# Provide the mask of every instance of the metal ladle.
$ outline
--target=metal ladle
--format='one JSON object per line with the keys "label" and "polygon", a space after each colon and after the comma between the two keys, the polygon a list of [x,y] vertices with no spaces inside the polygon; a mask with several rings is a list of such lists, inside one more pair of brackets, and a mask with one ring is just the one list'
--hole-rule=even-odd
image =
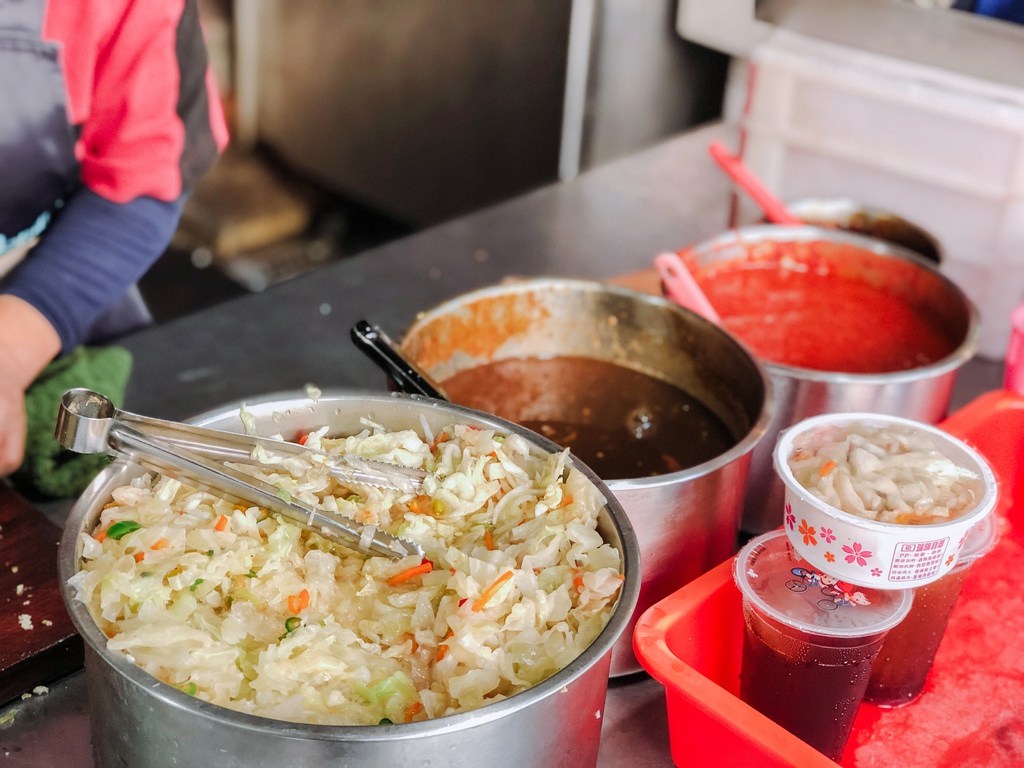
{"label": "metal ladle", "polygon": [[224,461],[251,462],[254,449],[261,447],[267,452],[298,456],[327,465],[329,474],[344,482],[390,488],[412,492],[417,491],[425,476],[425,472],[346,455],[338,455],[307,449],[301,445],[149,418],[120,410],[105,396],[87,389],[71,389],[62,396],[55,432],[56,439],[63,447],[79,453],[104,453],[124,458],[218,495],[230,501],[243,501],[277,512],[294,524],[337,544],[367,555],[397,559],[412,555],[423,557],[422,549],[416,544],[347,518],[328,516],[283,490],[226,465]]}

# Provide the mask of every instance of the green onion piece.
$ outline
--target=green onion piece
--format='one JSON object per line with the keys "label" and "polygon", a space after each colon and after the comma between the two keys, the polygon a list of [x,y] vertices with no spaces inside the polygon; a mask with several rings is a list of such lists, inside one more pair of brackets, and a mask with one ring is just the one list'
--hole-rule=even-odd
{"label": "green onion piece", "polygon": [[151,571],[144,571],[140,573],[140,577],[152,577],[155,573]]}
{"label": "green onion piece", "polygon": [[129,533],[139,529],[142,527],[140,523],[130,520],[126,520],[116,522],[109,526],[106,532],[107,538],[118,540]]}
{"label": "green onion piece", "polygon": [[284,489],[278,488],[275,494],[280,499],[285,502],[291,502],[292,498],[290,493]]}
{"label": "green onion piece", "polygon": [[503,444],[505,441],[505,437],[500,435],[498,435],[493,438],[496,443]]}
{"label": "green onion piece", "polygon": [[189,588],[191,592],[195,592],[198,586],[204,582],[204,579],[198,578]]}
{"label": "green onion piece", "polygon": [[354,494],[352,494],[346,498],[347,501],[355,503],[358,503],[361,499],[358,495]]}
{"label": "green onion piece", "polygon": [[179,686],[180,690],[191,696],[195,696],[198,690],[197,685],[193,682],[188,682]]}
{"label": "green onion piece", "polygon": [[207,556],[212,558],[214,555],[214,551],[212,548],[205,553],[206,555]]}
{"label": "green onion piece", "polygon": [[257,573],[253,570],[251,570],[245,575],[249,578],[253,578],[257,576]]}
{"label": "green onion piece", "polygon": [[286,633],[290,633],[294,631],[299,627],[301,623],[301,619],[297,616],[293,616],[286,619],[285,624]]}
{"label": "green onion piece", "polygon": [[388,718],[383,718],[379,721],[379,725],[394,725],[393,721]]}
{"label": "green onion piece", "polygon": [[443,514],[444,510],[444,506],[443,502],[439,499],[435,498],[432,503],[433,513],[437,515]]}

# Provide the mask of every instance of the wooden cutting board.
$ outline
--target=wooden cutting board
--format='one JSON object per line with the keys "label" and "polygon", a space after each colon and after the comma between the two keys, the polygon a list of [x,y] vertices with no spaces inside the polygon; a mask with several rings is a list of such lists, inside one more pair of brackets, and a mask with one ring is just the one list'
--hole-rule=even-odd
{"label": "wooden cutting board", "polygon": [[23,497],[5,486],[0,485],[0,706],[39,686],[52,682],[82,666],[83,645],[63,604],[57,569],[57,553],[61,530]]}

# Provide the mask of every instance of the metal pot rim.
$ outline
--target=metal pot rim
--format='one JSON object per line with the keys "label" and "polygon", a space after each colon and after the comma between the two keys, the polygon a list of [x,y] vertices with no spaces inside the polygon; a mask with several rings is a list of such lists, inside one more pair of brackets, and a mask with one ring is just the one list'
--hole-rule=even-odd
{"label": "metal pot rim", "polygon": [[[77,570],[77,541],[87,515],[108,487],[133,465],[119,459],[103,470],[88,486],[69,513],[59,546],[58,569],[64,603],[76,627],[88,645],[108,666],[131,684],[145,689],[162,703],[213,720],[225,722],[232,728],[263,732],[274,729],[280,737],[329,741],[389,742],[464,730],[509,716],[537,700],[555,695],[581,676],[611,649],[630,619],[639,596],[641,576],[639,546],[631,524],[622,507],[604,481],[577,460],[576,467],[595,483],[606,499],[607,516],[619,535],[625,577],[617,604],[601,633],[576,659],[544,681],[503,700],[470,711],[419,722],[379,726],[342,726],[296,723],[239,712],[195,698],[153,677],[120,654],[107,650],[105,637],[85,606],[75,598],[75,591],[66,582]],[[463,417],[509,433],[517,433],[541,449],[554,453],[562,449],[550,441],[511,422],[455,404],[414,395],[370,393],[356,390],[324,389],[317,400],[357,400],[362,403],[406,400],[451,412],[454,422]],[[194,417],[188,421],[199,424],[237,411],[243,403],[252,407],[281,403],[283,409],[313,403],[306,392],[284,391],[233,402]]]}
{"label": "metal pot rim", "polygon": [[834,372],[803,368],[765,360],[761,361],[770,373],[782,375],[792,379],[842,384],[898,384],[933,378],[958,368],[974,356],[981,337],[980,316],[976,306],[963,291],[931,262],[910,249],[885,241],[850,232],[805,225],[769,225],[740,227],[684,249],[699,257],[724,246],[763,242],[798,242],[825,241],[854,246],[881,256],[909,261],[933,274],[951,294],[960,300],[967,312],[968,327],[963,340],[949,355],[928,365],[901,371],[867,374]]}
{"label": "metal pot rim", "polygon": [[694,319],[747,356],[761,380],[764,396],[759,414],[742,439],[728,450],[705,462],[683,470],[650,477],[604,480],[611,490],[646,489],[675,484],[712,473],[729,464],[751,451],[766,433],[775,414],[776,402],[771,378],[767,373],[767,367],[746,345],[742,340],[698,314],[663,297],[593,280],[547,276],[523,279],[489,286],[461,294],[421,313],[403,335],[402,343],[419,328],[438,317],[450,314],[455,309],[480,300],[512,293],[529,293],[539,288],[566,289],[589,289],[622,296],[663,308],[667,311],[688,316]]}

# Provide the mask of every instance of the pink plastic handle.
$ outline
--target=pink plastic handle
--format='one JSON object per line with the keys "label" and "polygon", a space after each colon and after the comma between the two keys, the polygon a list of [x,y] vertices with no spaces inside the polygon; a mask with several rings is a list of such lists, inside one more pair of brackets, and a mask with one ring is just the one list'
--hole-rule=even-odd
{"label": "pink plastic handle", "polygon": [[717,324],[721,322],[720,317],[703,292],[678,254],[671,252],[660,253],[655,257],[654,264],[663,282],[669,297],[678,304],[696,313]]}
{"label": "pink plastic handle", "polygon": [[719,142],[712,142],[709,146],[709,152],[715,161],[737,185],[741,187],[760,207],[769,221],[776,224],[799,225],[804,223],[789,211],[781,200],[768,191],[739,158],[729,153],[725,146]]}
{"label": "pink plastic handle", "polygon": [[1005,389],[1024,395],[1024,304],[1020,304],[1011,314],[1012,331],[1007,351],[1005,364],[1004,385]]}

